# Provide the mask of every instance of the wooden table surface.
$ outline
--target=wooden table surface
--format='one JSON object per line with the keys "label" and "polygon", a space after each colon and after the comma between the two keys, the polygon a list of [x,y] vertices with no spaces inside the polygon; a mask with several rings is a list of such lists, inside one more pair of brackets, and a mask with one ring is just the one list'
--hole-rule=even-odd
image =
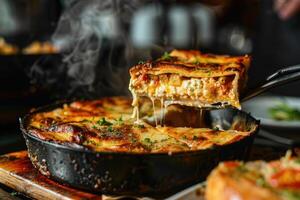
{"label": "wooden table surface", "polygon": [[[38,173],[36,169],[32,165],[27,155],[27,151],[21,151],[19,152],[11,153],[0,156],[0,183],[1,183],[17,191],[25,194],[25,195],[35,199],[43,199],[76,200],[91,199],[96,200],[109,199],[113,199],[102,195],[97,195],[77,190],[57,183],[53,181]],[[8,193],[0,190],[0,199],[18,199],[13,196],[7,196]]]}

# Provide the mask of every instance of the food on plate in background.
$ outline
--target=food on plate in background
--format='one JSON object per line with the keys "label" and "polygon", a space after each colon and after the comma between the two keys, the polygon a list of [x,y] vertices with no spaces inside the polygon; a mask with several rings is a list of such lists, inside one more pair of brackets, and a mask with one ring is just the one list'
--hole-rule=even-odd
{"label": "food on plate in background", "polygon": [[46,41],[47,42],[41,42],[35,41],[22,50],[22,53],[25,54],[47,54],[58,53],[58,49],[52,44],[51,43]]}
{"label": "food on plate in background", "polygon": [[10,55],[17,54],[18,52],[18,48],[15,46],[6,42],[5,39],[0,37],[0,56],[1,54],[4,55]]}
{"label": "food on plate in background", "polygon": [[207,200],[227,200],[232,199],[247,200],[251,199],[268,200],[300,200],[300,157],[292,157],[290,152],[287,152],[286,156],[278,160],[269,162],[261,161],[254,161],[245,163],[237,161],[229,161],[220,163],[218,167],[214,169],[208,177],[207,182],[206,194],[205,195]]}
{"label": "food on plate in background", "polygon": [[287,121],[300,120],[300,110],[296,108],[292,107],[289,105],[283,102],[281,102],[275,106],[272,107],[268,109],[268,111],[271,117],[276,120],[283,120]]}

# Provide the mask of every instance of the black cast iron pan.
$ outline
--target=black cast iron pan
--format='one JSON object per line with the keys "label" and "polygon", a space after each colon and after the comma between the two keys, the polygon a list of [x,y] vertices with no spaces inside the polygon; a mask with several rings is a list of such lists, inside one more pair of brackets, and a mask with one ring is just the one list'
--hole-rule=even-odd
{"label": "black cast iron pan", "polygon": [[21,129],[25,139],[31,161],[38,170],[43,174],[58,182],[77,188],[96,193],[115,195],[138,196],[146,196],[158,198],[162,198],[168,196],[196,183],[203,181],[209,173],[220,161],[227,160],[242,160],[246,159],[255,135],[257,133],[259,122],[245,112],[230,108],[205,111],[205,119],[209,125],[214,126],[218,125],[227,130],[234,123],[239,122],[244,129],[254,128],[251,135],[246,137],[239,141],[234,143],[222,146],[216,146],[210,149],[185,152],[180,152],[171,154],[165,153],[150,153],[146,154],[136,153],[96,152],[70,145],[63,145],[52,142],[44,141],[36,137],[29,134],[26,129],[27,124],[31,116],[38,112],[42,112],[56,108],[62,105],[62,103],[38,109],[20,120]]}

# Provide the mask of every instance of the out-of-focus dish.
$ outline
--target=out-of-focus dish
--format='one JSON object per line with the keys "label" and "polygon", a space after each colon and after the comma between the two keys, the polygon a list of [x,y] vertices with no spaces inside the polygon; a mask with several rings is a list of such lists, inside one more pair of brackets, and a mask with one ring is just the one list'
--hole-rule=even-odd
{"label": "out-of-focus dish", "polygon": [[[298,110],[300,110],[300,98],[295,97],[273,96],[263,96],[261,97],[257,97],[246,102],[242,104],[243,110],[250,113],[257,118],[261,120],[261,125],[266,127],[281,128],[300,128],[300,122],[298,119]],[[274,117],[282,119],[289,119],[287,120],[280,120],[274,119]]]}
{"label": "out-of-focus dish", "polygon": [[7,43],[4,38],[0,37],[0,56],[1,54],[4,55],[12,55],[17,54],[19,50],[18,47],[15,46],[15,45]]}
{"label": "out-of-focus dish", "polygon": [[29,45],[22,50],[22,53],[25,54],[52,54],[57,53],[59,52],[57,48],[51,43],[47,41],[45,42],[34,41],[34,42]]}
{"label": "out-of-focus dish", "polygon": [[23,54],[28,55],[47,54],[52,54],[59,53],[59,52],[58,48],[54,46],[51,42],[47,41],[44,42],[36,41],[33,42],[21,50],[20,49],[20,48],[13,44],[8,43],[4,38],[0,37],[0,55],[12,55]]}
{"label": "out-of-focus dish", "polygon": [[259,161],[249,162],[245,163],[236,161],[230,161],[219,164],[219,166],[212,171],[207,180],[206,196],[206,200],[233,200],[231,199],[248,200],[252,199],[259,200],[300,200],[300,158],[292,157],[289,151],[286,156],[280,159],[271,162]]}

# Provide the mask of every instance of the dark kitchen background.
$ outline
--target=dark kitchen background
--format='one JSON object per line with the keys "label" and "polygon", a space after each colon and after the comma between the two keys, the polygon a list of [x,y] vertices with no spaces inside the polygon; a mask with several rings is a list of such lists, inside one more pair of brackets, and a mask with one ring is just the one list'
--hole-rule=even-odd
{"label": "dark kitchen background", "polygon": [[[171,0],[167,1],[127,0],[0,0],[0,128],[0,153],[26,148],[19,130],[18,118],[33,108],[63,99],[83,99],[115,95],[129,95],[127,88],[129,79],[128,68],[141,60],[154,58],[166,51],[176,48],[181,49],[198,49],[205,52],[236,55],[249,54],[254,57],[249,75],[249,88],[261,82],[269,74],[282,67],[300,63],[300,6],[299,1],[289,0],[284,1],[286,7],[279,5],[283,1],[271,0],[260,1],[256,0]],[[300,96],[299,83],[294,83],[271,91],[275,94]]]}

